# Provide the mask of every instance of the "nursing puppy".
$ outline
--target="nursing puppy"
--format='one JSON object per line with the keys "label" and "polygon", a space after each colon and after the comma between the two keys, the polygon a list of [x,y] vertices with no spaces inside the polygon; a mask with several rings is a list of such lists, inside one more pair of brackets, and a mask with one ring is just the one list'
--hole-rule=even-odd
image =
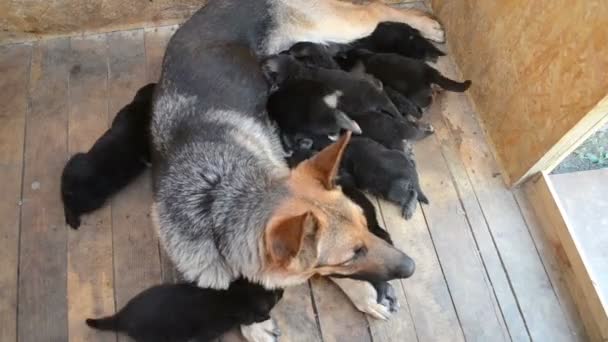
{"label": "nursing puppy", "polygon": [[231,329],[243,325],[269,320],[271,308],[282,298],[283,290],[267,290],[260,286],[241,279],[232,283],[227,290],[202,289],[192,284],[164,284],[151,287],[138,294],[113,316],[96,319],[87,319],[86,324],[95,329],[121,332],[140,342],[167,342],[210,341],[219,337]]}
{"label": "nursing puppy", "polygon": [[431,84],[435,84],[446,90],[457,92],[464,92],[470,87],[471,81],[458,82],[445,77],[438,71],[424,62],[424,61],[401,56],[397,54],[375,53],[365,50],[352,50],[347,53],[348,59],[348,64],[358,66],[362,64],[366,72],[379,79],[385,86],[390,87],[409,98],[420,107],[424,108],[431,104],[432,98]]}
{"label": "nursing puppy", "polygon": [[[271,85],[279,89],[285,84],[305,80],[318,82],[340,92],[340,99],[337,108],[354,119],[358,113],[373,111],[387,113],[395,117],[401,117],[400,113],[383,91],[381,83],[370,81],[369,77],[362,77],[357,73],[353,74],[340,70],[329,69],[313,66],[308,66],[300,62],[292,56],[285,54],[281,54],[266,59],[262,65],[265,76]],[[312,96],[308,93],[301,93],[300,96]]]}
{"label": "nursing puppy", "polygon": [[369,138],[381,144],[388,149],[394,149],[403,151],[404,147],[404,141],[415,141],[423,139],[434,133],[434,129],[429,123],[415,122],[408,121],[404,119],[394,118],[386,114],[374,112],[369,112],[358,115],[355,119],[362,132],[361,136]]}
{"label": "nursing puppy", "polygon": [[343,96],[341,91],[321,82],[313,80],[296,80],[284,82],[277,91],[271,94],[267,103],[267,110],[270,118],[276,121],[282,133],[289,135],[299,133],[329,135],[337,134],[344,129],[360,134],[361,130],[355,122],[339,109]]}
{"label": "nursing puppy", "polygon": [[[165,249],[184,276],[202,287],[225,288],[235,279],[243,277],[272,289],[304,282],[314,274],[330,275],[376,281],[407,277],[413,272],[413,262],[409,257],[370,233],[361,210],[336,187],[333,183],[348,135],[291,171],[285,163],[279,139],[265,112],[268,88],[259,66],[262,58],[285,50],[298,41],[347,43],[370,34],[381,21],[407,22],[433,40],[443,41],[443,32],[439,24],[425,14],[412,10],[397,10],[375,1],[362,6],[335,0],[211,0],[177,30],[168,45],[154,102],[152,123],[154,199],[152,215]],[[380,305],[368,295],[376,292],[367,282],[350,280],[341,287],[360,310],[374,315]],[[271,321],[242,328],[243,335],[251,341],[275,341]]]}
{"label": "nursing puppy", "polygon": [[364,49],[378,53],[395,53],[407,57],[424,60],[436,61],[438,57],[445,56],[445,53],[438,49],[430,42],[421,35],[419,31],[408,25],[403,23],[389,22],[384,22],[379,24],[370,36],[360,39],[350,44],[351,48],[356,49]]}
{"label": "nursing puppy", "polygon": [[148,84],[140,89],[131,103],[127,105],[118,112],[109,130],[104,133],[95,143],[87,153],[78,153],[71,157],[64,168],[61,179],[61,195],[64,206],[65,218],[68,225],[77,230],[81,223],[80,216],[100,208],[115,193],[126,185],[145,170],[150,161],[149,140],[149,126],[151,114],[151,105],[155,84]]}
{"label": "nursing puppy", "polygon": [[342,50],[343,46],[341,45],[325,45],[308,42],[298,42],[289,48],[285,53],[291,55],[299,61],[308,66],[320,67],[322,68],[338,70],[340,69],[340,65],[334,60],[334,56]]}
{"label": "nursing puppy", "polygon": [[417,170],[412,155],[407,152],[388,149],[371,139],[363,137],[355,137],[351,142],[346,151],[340,173],[341,181],[345,184],[351,185],[398,204],[401,208],[403,217],[407,219],[411,218],[415,210],[417,201],[428,204],[428,200],[420,188]]}

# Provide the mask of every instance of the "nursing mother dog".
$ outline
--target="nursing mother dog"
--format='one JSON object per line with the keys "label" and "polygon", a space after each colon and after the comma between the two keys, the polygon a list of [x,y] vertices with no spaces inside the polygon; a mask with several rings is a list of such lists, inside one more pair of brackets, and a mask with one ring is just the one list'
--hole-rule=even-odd
{"label": "nursing mother dog", "polygon": [[[362,210],[348,199],[333,182],[350,133],[292,171],[287,167],[277,133],[270,123],[265,110],[268,89],[259,65],[264,56],[280,52],[298,41],[347,43],[370,34],[380,21],[406,22],[432,40],[443,41],[444,35],[440,25],[426,14],[412,10],[398,10],[376,2],[358,5],[335,0],[211,0],[179,29],[169,42],[154,100],[152,122],[154,195],[153,216],[163,244],[175,264],[187,280],[197,282],[200,287],[228,288],[230,282],[241,276],[270,288],[284,287],[301,283],[316,274],[331,276],[360,310],[379,317],[388,317],[387,309],[378,303],[374,289],[367,281],[378,282],[407,277],[413,273],[414,263],[409,257],[369,232]],[[276,337],[272,321],[240,328],[249,341],[274,341]]]}

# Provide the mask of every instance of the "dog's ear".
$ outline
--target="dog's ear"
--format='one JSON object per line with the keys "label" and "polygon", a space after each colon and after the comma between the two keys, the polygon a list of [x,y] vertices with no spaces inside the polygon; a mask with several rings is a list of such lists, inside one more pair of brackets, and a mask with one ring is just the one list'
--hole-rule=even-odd
{"label": "dog's ear", "polygon": [[334,181],[338,172],[343,154],[349,141],[352,133],[349,131],[342,135],[338,141],[326,147],[308,161],[310,167],[312,167],[315,171],[315,177],[319,179],[327,190],[331,190],[335,188],[335,184]]}
{"label": "dog's ear", "polygon": [[269,224],[266,231],[265,238],[266,248],[271,260],[273,264],[285,266],[294,258],[297,256],[310,235],[314,236],[318,230],[319,222],[312,212],[306,212],[306,213],[280,220]]}

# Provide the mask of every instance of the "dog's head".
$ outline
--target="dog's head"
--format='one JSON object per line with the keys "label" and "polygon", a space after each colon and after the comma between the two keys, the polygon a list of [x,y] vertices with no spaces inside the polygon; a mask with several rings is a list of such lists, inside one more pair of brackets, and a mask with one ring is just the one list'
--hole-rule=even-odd
{"label": "dog's head", "polygon": [[301,163],[292,171],[288,184],[291,190],[291,195],[273,214],[265,229],[263,247],[265,254],[265,270],[266,284],[274,286],[285,286],[301,282],[316,274],[351,278],[370,281],[385,281],[398,278],[406,278],[412,275],[414,270],[414,261],[407,255],[371,233],[368,229],[366,220],[362,209],[345,196],[334,182],[344,150],[350,138],[349,132],[313,157]]}

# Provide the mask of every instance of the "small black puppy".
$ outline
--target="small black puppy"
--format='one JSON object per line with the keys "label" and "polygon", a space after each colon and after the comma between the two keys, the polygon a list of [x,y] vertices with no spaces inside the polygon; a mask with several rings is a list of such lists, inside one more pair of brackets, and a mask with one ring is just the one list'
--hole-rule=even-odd
{"label": "small black puppy", "polygon": [[394,118],[386,114],[373,112],[369,112],[358,115],[355,119],[362,132],[361,136],[367,137],[381,144],[387,148],[399,150],[403,151],[404,147],[404,140],[415,141],[420,140],[434,133],[434,129],[429,123],[415,122],[408,121],[402,118]]}
{"label": "small black puppy", "polygon": [[281,298],[284,290],[267,290],[262,287],[242,279],[232,282],[228,290],[203,289],[191,284],[165,284],[152,287],[142,292],[133,298],[115,315],[98,319],[87,319],[86,324],[95,329],[122,332],[139,342],[164,342],[209,341],[220,336],[234,327],[265,321],[270,318],[270,311]]}
{"label": "small black puppy", "polygon": [[285,52],[292,56],[307,66],[314,66],[329,69],[334,69],[339,70],[340,68],[339,64],[334,60],[334,56],[342,50],[342,46],[336,44],[324,45],[308,42],[298,42]]}
{"label": "small black puppy", "polygon": [[[355,119],[357,113],[372,111],[382,112],[387,113],[395,117],[400,117],[401,115],[395,106],[378,85],[362,77],[340,70],[333,70],[319,67],[307,66],[288,54],[282,54],[269,57],[262,64],[262,70],[272,89],[280,88],[286,81],[308,80],[312,80],[326,85],[342,93],[339,103],[337,108],[351,117]],[[305,96],[300,93],[293,96]]]}
{"label": "small black puppy", "polygon": [[458,82],[445,77],[438,71],[421,60],[414,59],[391,53],[373,53],[367,50],[351,50],[346,54],[347,58],[346,64],[355,67],[362,64],[366,72],[372,75],[378,79],[387,87],[389,87],[409,98],[419,107],[424,108],[431,104],[432,98],[431,84],[435,84],[446,90],[457,92],[464,92],[470,87],[471,81]]}
{"label": "small black puppy", "polygon": [[401,151],[388,149],[382,145],[366,137],[353,137],[347,147],[343,159],[340,170],[340,177],[343,184],[351,185],[398,204],[402,210],[402,215],[407,219],[411,218],[416,208],[417,201],[428,204],[428,200],[420,188],[417,170],[411,151]]}
{"label": "small black puppy", "polygon": [[388,22],[384,22],[379,24],[370,36],[363,38],[351,43],[352,48],[357,49],[364,49],[380,53],[396,53],[406,57],[427,60],[436,61],[438,57],[446,55],[445,53],[438,49],[430,42],[422,36],[419,31],[404,23]]}
{"label": "small black puppy", "polygon": [[399,111],[408,121],[415,122],[421,118],[422,118],[423,112],[422,108],[420,107],[410,99],[400,93],[389,86],[385,86],[384,90],[386,94],[395,105]]}
{"label": "small black puppy", "polygon": [[127,105],[118,112],[109,130],[104,133],[87,153],[78,153],[71,157],[64,168],[61,179],[61,193],[66,221],[72,228],[76,229],[81,225],[80,215],[93,211],[101,207],[109,197],[122,188],[145,170],[150,160],[149,128],[151,115],[151,105],[155,84],[148,84],[140,89],[131,103]]}
{"label": "small black puppy", "polygon": [[334,89],[319,81],[302,79],[303,80],[288,80],[281,85],[278,90],[269,96],[267,104],[267,111],[270,117],[275,120],[283,134],[292,135],[297,133],[327,135],[333,135],[339,133],[343,129],[350,130],[357,134],[361,133],[359,126],[343,112],[338,109],[343,95],[341,91]]}

